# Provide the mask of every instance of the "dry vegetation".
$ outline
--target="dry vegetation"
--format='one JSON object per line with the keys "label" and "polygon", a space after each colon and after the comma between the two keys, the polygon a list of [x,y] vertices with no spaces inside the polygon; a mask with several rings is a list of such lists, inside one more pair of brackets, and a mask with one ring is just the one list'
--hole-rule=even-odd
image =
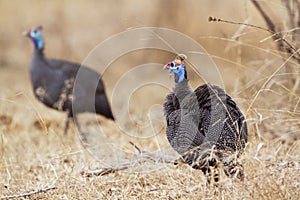
{"label": "dry vegetation", "polygon": [[[162,0],[142,1],[136,0],[116,1],[42,1],[0,0],[1,47],[0,66],[0,198],[37,191],[28,197],[34,199],[217,199],[298,199],[300,182],[300,135],[299,130],[300,118],[299,62],[286,52],[280,52],[270,33],[254,28],[229,24],[207,22],[209,16],[254,24],[267,28],[260,14],[250,1],[227,0],[202,0],[172,1]],[[98,44],[110,36],[133,27],[156,26],[170,28],[181,32],[193,38],[203,46],[212,57],[222,75],[226,90],[238,103],[248,119],[249,133],[249,141],[243,157],[246,177],[244,182],[223,177],[219,188],[210,187],[205,184],[205,178],[201,172],[180,164],[164,163],[160,160],[140,159],[137,150],[128,142],[131,141],[145,151],[169,158],[176,158],[176,154],[171,150],[164,134],[164,129],[153,136],[142,139],[137,135],[125,134],[113,122],[101,117],[97,118],[106,134],[100,137],[95,122],[85,119],[84,126],[90,137],[95,134],[95,145],[99,140],[99,146],[87,149],[83,147],[74,128],[64,137],[63,132],[65,115],[45,107],[34,98],[29,80],[28,67],[31,57],[32,46],[29,41],[21,36],[21,31],[40,24],[44,26],[47,56],[82,62],[91,50]],[[164,63],[174,56],[168,53],[152,50],[141,50],[125,55],[113,62],[104,75],[110,99],[119,77],[134,66],[150,62]],[[168,92],[165,88],[153,89],[149,86],[136,91],[129,104],[131,121],[127,125],[133,132],[140,123],[148,123],[146,113],[153,103],[162,104],[164,97]],[[284,31],[284,37],[298,47],[300,42],[293,38],[299,32],[288,31],[300,25],[290,23],[291,12],[287,11],[281,0],[260,2],[280,30],[275,31]],[[116,166],[128,161],[132,162],[129,168],[100,176],[86,177],[80,172],[110,166]],[[191,74],[191,84],[195,86],[203,82]],[[161,70],[152,75],[167,79],[167,74]],[[117,105],[114,110],[120,109],[123,105]],[[47,191],[38,191],[52,187]],[[140,132],[141,136],[148,133]]]}

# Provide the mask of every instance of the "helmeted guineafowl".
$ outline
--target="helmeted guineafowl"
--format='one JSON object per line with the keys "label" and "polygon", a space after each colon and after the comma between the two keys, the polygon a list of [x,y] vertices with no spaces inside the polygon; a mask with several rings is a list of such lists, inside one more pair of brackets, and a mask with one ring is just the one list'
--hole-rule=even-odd
{"label": "helmeted guineafowl", "polygon": [[237,161],[245,146],[248,134],[246,121],[243,115],[231,97],[226,94],[224,90],[216,86],[209,84],[200,85],[195,91],[192,91],[188,83],[186,68],[183,62],[186,57],[184,54],[179,54],[173,61],[164,66],[164,69],[169,69],[169,73],[174,75],[175,87],[171,93],[166,97],[164,105],[164,111],[167,124],[166,132],[167,138],[171,145],[181,156],[183,161],[194,168],[202,170],[208,177],[209,183],[212,178],[217,182],[218,180],[218,173],[214,173],[218,167],[222,165],[226,175],[231,176],[235,176],[243,180],[244,176],[242,164]]}
{"label": "helmeted guineafowl", "polygon": [[[23,35],[29,37],[32,41],[35,47],[30,67],[30,76],[34,94],[37,99],[47,106],[54,109],[62,111],[67,111],[68,115],[65,126],[64,132],[67,133],[69,125],[69,120],[73,118],[81,135],[82,139],[86,141],[85,135],[81,132],[80,127],[77,121],[76,114],[83,112],[94,112],[113,120],[114,118],[105,92],[105,88],[100,76],[97,72],[90,69],[79,64],[57,59],[49,59],[44,56],[44,42],[42,32],[41,34],[42,26],[24,32]],[[80,82],[76,87],[78,91],[74,92],[73,91],[76,76],[80,69],[81,76],[85,78],[85,80]],[[74,104],[76,104],[76,109],[73,109]],[[89,104],[93,103],[92,109]]]}

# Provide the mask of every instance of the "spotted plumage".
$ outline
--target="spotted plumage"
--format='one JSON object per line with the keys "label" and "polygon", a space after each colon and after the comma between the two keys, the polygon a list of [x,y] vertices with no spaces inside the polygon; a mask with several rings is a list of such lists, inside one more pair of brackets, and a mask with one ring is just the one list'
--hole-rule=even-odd
{"label": "spotted plumage", "polygon": [[[110,119],[114,119],[105,91],[105,87],[100,75],[95,71],[79,64],[57,59],[49,59],[44,56],[44,43],[43,36],[41,32],[42,28],[38,26],[37,28],[24,32],[24,35],[31,39],[35,47],[30,67],[30,76],[34,95],[38,100],[48,107],[61,111],[67,111],[68,115],[65,127],[65,133],[67,132],[69,124],[69,120],[73,118],[81,134],[79,125],[77,122],[76,114],[83,112],[94,112],[102,115]],[[81,79],[77,77],[79,70]],[[85,136],[82,134],[82,139],[86,140]],[[73,86],[77,83],[76,87]]]}
{"label": "spotted plumage", "polygon": [[[164,109],[167,125],[166,133],[167,138],[171,145],[182,157],[183,161],[195,168],[200,169],[207,174],[211,174],[211,167],[215,168],[221,163],[227,175],[236,175],[238,178],[243,179],[243,170],[238,168],[242,165],[236,161],[242,152],[247,142],[247,126],[243,115],[240,110],[230,96],[226,94],[224,90],[217,86],[206,84],[200,86],[193,92],[188,83],[185,64],[181,63],[185,60],[178,55],[175,60],[165,66],[170,72],[174,74],[175,87],[171,93],[167,96],[164,105]],[[184,77],[181,81],[180,77]]]}

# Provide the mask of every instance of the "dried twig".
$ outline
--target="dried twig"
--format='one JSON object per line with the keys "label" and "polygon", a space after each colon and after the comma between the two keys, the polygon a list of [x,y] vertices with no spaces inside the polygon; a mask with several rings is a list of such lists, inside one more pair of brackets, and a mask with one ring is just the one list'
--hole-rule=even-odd
{"label": "dried twig", "polygon": [[[292,45],[283,37],[282,32],[275,32],[275,28],[273,31],[273,25],[272,21],[270,25],[268,25],[269,29],[259,26],[247,23],[240,22],[236,22],[222,19],[209,16],[208,21],[213,22],[220,22],[238,25],[243,25],[259,29],[265,31],[266,31],[272,34],[272,37],[274,41],[278,41],[280,43],[276,43],[278,44],[278,49],[282,51],[282,52],[286,51],[287,53],[292,54],[295,59],[299,61],[300,61],[298,57],[296,57],[296,53],[299,57],[300,55],[296,48]],[[287,48],[285,48],[284,42],[287,46]],[[266,21],[269,21],[269,18],[267,18]]]}
{"label": "dried twig", "polygon": [[[265,21],[270,30],[275,33],[276,29],[277,28],[279,32],[278,34],[273,34],[272,37],[277,46],[278,49],[282,52],[284,52],[288,54],[300,64],[299,50],[298,52],[297,50],[298,48],[293,47],[286,39],[285,41],[283,33],[280,32],[280,27],[276,27],[275,25],[265,11],[261,8],[260,3],[256,0],[251,0],[254,5],[261,15]],[[292,26],[292,28],[296,27],[300,24],[300,20],[298,19],[296,23],[294,19],[295,17],[295,10],[292,9],[290,5],[291,2],[293,3],[293,1],[283,1],[282,2],[286,8],[289,15],[290,22],[290,26]],[[290,82],[294,85],[292,89],[294,93],[298,87],[299,81],[299,77],[295,78],[296,77],[290,77]],[[297,43],[297,39],[295,38],[298,38],[296,31],[296,33],[292,35],[293,43]],[[292,72],[291,66],[287,65],[286,68],[287,72],[290,73]],[[299,15],[300,10],[299,1],[297,4],[298,13]]]}
{"label": "dried twig", "polygon": [[130,141],[129,143],[134,146],[134,147],[138,152],[139,153],[135,155],[136,159],[128,161],[129,162],[120,163],[118,166],[114,167],[109,167],[92,170],[83,171],[82,170],[81,175],[88,177],[95,176],[101,176],[105,175],[119,171],[128,169],[133,166],[137,163],[142,163],[147,161],[151,161],[165,163],[170,163],[177,164],[179,159],[169,158],[171,159],[166,159],[166,158],[159,155],[142,150],[136,145],[132,142]]}
{"label": "dried twig", "polygon": [[81,175],[88,177],[95,176],[102,176],[119,171],[127,169],[131,166],[131,163],[127,163],[129,164],[123,164],[123,166],[113,167],[104,168],[92,170],[87,171],[83,171],[82,170]]}
{"label": "dried twig", "polygon": [[141,154],[142,152],[139,147],[136,146],[133,142],[129,141],[130,144],[134,146],[137,151]]}
{"label": "dried twig", "polygon": [[273,34],[275,33],[271,30],[266,28],[251,24],[242,22],[236,22],[222,19],[214,17],[211,17],[211,15],[208,19],[209,22],[222,22],[232,24],[238,25],[242,25],[251,27],[263,30],[264,31],[265,31],[269,32]]}
{"label": "dried twig", "polygon": [[[279,50],[283,51],[281,52],[286,52],[290,54],[290,55],[295,53],[297,50],[297,48],[293,47],[288,41],[284,39],[282,33],[280,32],[276,33],[276,29],[275,31],[276,26],[274,24],[271,19],[261,7],[259,3],[255,0],[252,0],[252,2],[257,9],[260,13],[264,19],[269,29],[273,34],[273,36],[272,36],[274,41],[278,41],[277,45]],[[300,62],[298,57],[295,57],[295,59],[299,62]],[[287,47],[285,45],[286,43]],[[299,54],[297,53],[298,55],[299,57]]]}
{"label": "dried twig", "polygon": [[22,194],[13,195],[9,196],[4,196],[0,197],[0,199],[12,199],[16,198],[27,197],[40,193],[44,193],[50,191],[48,190],[56,189],[56,187],[55,186],[51,186],[51,187],[40,189],[35,191]]}
{"label": "dried twig", "polygon": [[266,22],[267,25],[271,32],[275,33],[276,32],[274,23],[273,23],[271,19],[264,11],[261,7],[259,3],[255,0],[252,0],[252,2],[257,9],[259,11]]}
{"label": "dried twig", "polygon": [[[272,38],[277,47],[279,51],[289,56],[289,60],[292,59],[300,65],[300,52],[295,44],[297,44],[297,35],[298,31],[291,35],[293,40],[289,41],[285,39],[285,34],[292,31],[296,31],[299,23],[300,25],[300,20],[294,21],[295,15],[289,1],[284,1],[287,12],[290,16],[290,24],[293,28],[289,31],[284,31],[279,27],[275,25],[270,17],[257,0],[251,0],[255,7],[261,15],[265,22],[267,26],[267,28],[262,27],[254,25],[247,23],[236,22],[227,20],[220,19],[213,17],[209,17],[209,22],[220,22],[239,25],[243,25],[266,31],[272,34],[269,38]],[[290,76],[288,83],[288,88],[292,87],[292,93],[296,93],[295,92],[299,86],[300,82],[299,77]],[[289,64],[287,62],[285,66],[287,73],[293,74],[292,66]],[[300,3],[297,7],[299,14],[300,12]]]}

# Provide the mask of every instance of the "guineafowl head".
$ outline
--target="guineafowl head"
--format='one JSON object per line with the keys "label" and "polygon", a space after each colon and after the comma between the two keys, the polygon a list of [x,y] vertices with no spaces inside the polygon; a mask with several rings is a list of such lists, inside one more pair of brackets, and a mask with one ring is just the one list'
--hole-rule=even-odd
{"label": "guineafowl head", "polygon": [[42,28],[42,26],[39,26],[35,28],[28,31],[24,31],[23,34],[25,36],[29,37],[32,41],[36,48],[40,50],[44,48],[44,43],[43,36],[41,32]]}
{"label": "guineafowl head", "polygon": [[175,83],[179,83],[187,79],[187,74],[185,64],[184,66],[183,62],[187,57],[187,56],[183,54],[180,54],[176,56],[175,59],[164,66],[164,69],[168,69],[169,70],[169,74],[172,75],[174,72],[174,79]]}

